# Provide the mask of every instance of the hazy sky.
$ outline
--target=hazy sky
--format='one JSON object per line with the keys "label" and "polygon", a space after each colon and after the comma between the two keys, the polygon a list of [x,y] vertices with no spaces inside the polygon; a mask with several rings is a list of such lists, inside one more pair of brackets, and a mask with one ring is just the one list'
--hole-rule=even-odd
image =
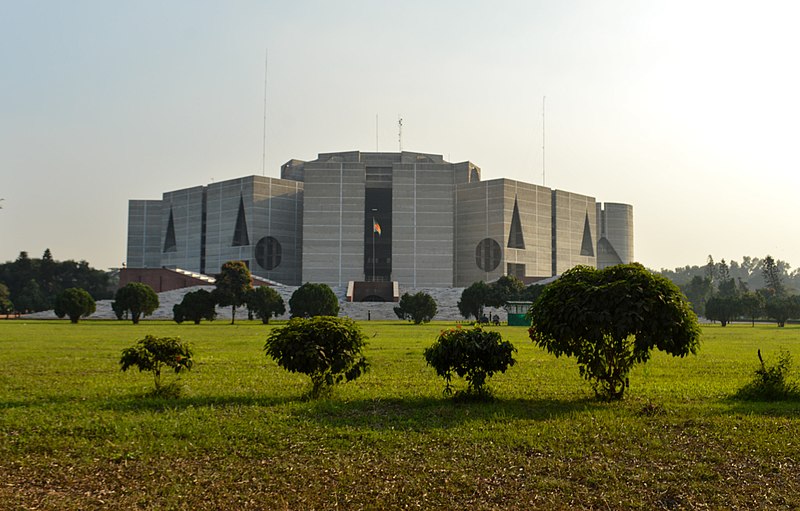
{"label": "hazy sky", "polygon": [[97,268],[118,267],[125,260],[128,199],[159,199],[163,192],[262,172],[264,61],[268,50],[266,176],[279,176],[279,165],[292,158],[313,160],[319,152],[376,149],[383,151],[398,151],[397,118],[403,117],[403,150],[438,153],[453,162],[469,160],[481,167],[483,179],[504,177],[542,184],[542,98],[546,95],[546,186],[591,195],[599,201],[631,203],[634,207],[636,260],[654,269],[704,263],[707,255],[729,259],[770,254],[799,266],[800,160],[800,2],[674,1],[300,1],[38,1],[0,0],[0,199],[0,261],[14,260],[22,249],[39,258],[48,246],[56,259],[85,259]]}

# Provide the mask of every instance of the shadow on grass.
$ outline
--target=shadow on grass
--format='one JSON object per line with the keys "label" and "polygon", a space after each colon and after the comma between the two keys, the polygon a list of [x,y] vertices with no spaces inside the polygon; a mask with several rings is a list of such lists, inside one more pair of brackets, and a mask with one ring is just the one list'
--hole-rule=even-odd
{"label": "shadow on grass", "polygon": [[755,415],[779,418],[800,418],[800,398],[796,397],[790,398],[783,400],[763,400],[745,399],[737,395],[733,395],[721,401],[730,407],[725,409],[725,414]]}
{"label": "shadow on grass", "polygon": [[125,412],[178,410],[190,408],[216,407],[220,408],[243,407],[269,407],[299,401],[293,397],[245,396],[190,396],[174,398],[168,398],[160,397],[148,394],[135,394],[127,397],[115,399],[104,403],[100,406],[102,409]]}
{"label": "shadow on grass", "polygon": [[308,406],[296,411],[295,415],[315,421],[324,426],[339,427],[365,428],[374,430],[393,429],[422,431],[455,427],[470,421],[516,421],[520,420],[543,421],[557,418],[575,413],[584,413],[610,406],[593,400],[513,399],[496,399],[489,401],[456,402],[452,400],[433,397],[371,399],[348,401],[322,400],[308,402]]}

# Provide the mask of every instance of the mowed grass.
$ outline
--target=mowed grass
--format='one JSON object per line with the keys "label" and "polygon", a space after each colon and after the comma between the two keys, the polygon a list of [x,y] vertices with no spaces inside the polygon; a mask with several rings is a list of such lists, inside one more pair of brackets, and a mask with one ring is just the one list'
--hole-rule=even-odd
{"label": "mowed grass", "polygon": [[[307,377],[286,372],[264,356],[262,346],[270,328],[253,321],[227,325],[225,320],[197,325],[147,321],[137,326],[122,322],[0,321],[0,509],[764,509],[800,509],[800,402],[756,403],[735,401],[731,396],[752,377],[758,347],[770,362],[784,348],[800,363],[800,326],[760,325],[705,326],[700,354],[679,360],[656,352],[650,362],[635,369],[624,402],[598,403],[571,359],[555,358],[532,345],[523,327],[498,327],[499,331],[518,348],[517,365],[488,381],[497,399],[487,403],[456,403],[442,395],[443,383],[425,363],[421,353],[448,323],[417,326],[399,322],[360,322],[369,339],[370,372],[359,380],[339,386],[328,400],[306,401]],[[153,385],[150,373],[119,372],[119,352],[147,334],[180,336],[194,344],[196,367],[180,379],[185,389],[179,400],[147,397]]]}

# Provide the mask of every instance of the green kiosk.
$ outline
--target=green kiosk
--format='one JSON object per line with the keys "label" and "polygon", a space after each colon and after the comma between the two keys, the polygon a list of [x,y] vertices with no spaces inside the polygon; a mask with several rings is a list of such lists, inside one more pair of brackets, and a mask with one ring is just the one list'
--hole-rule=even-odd
{"label": "green kiosk", "polygon": [[531,322],[525,318],[533,302],[527,301],[508,301],[504,307],[506,309],[508,317],[508,326],[524,326],[529,327]]}

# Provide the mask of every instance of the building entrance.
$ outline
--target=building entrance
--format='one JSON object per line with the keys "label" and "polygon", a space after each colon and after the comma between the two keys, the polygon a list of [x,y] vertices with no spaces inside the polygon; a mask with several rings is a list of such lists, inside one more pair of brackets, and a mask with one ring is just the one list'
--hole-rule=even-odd
{"label": "building entrance", "polygon": [[392,188],[365,188],[365,201],[364,260],[364,269],[365,281],[387,282],[391,280],[392,232]]}

